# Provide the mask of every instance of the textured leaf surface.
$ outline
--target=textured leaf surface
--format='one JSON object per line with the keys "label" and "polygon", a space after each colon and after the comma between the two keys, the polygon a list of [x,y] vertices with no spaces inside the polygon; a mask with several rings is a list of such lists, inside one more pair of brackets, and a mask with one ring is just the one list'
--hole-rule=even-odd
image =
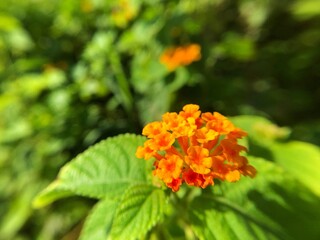
{"label": "textured leaf surface", "polygon": [[136,185],[129,188],[124,195],[122,200],[119,204],[112,227],[111,232],[111,239],[124,239],[128,240],[133,239],[139,239],[143,236],[161,219],[165,209],[166,200],[163,190],[154,187],[150,185]]}
{"label": "textured leaf surface", "polygon": [[135,153],[137,146],[142,145],[144,140],[143,137],[130,134],[125,134],[105,140],[95,145],[79,155],[69,163],[62,168],[56,181],[46,189],[35,199],[35,203],[41,206],[72,193],[76,195],[80,195],[99,199],[105,197],[114,198],[118,198],[122,195],[126,188],[132,184],[136,184],[147,183],[150,173],[147,169],[147,161],[135,158]]}
{"label": "textured leaf surface", "polygon": [[91,213],[86,220],[83,229],[81,233],[80,240],[106,240],[109,232],[116,209],[118,205],[118,202],[107,199],[105,199],[96,204]]}
{"label": "textured leaf surface", "polygon": [[238,183],[224,183],[215,186],[194,200],[190,210],[192,225],[195,232],[200,239],[224,240],[261,239],[319,239],[320,235],[320,231],[317,226],[320,224],[320,200],[308,190],[289,176],[280,168],[276,167],[273,163],[258,159],[251,158],[250,161],[258,170],[258,176],[254,179],[243,178]]}
{"label": "textured leaf surface", "polygon": [[271,148],[275,161],[294,176],[308,187],[315,193],[320,197],[320,150],[317,146],[307,143],[295,141],[295,142],[284,143],[280,143],[274,144]]}

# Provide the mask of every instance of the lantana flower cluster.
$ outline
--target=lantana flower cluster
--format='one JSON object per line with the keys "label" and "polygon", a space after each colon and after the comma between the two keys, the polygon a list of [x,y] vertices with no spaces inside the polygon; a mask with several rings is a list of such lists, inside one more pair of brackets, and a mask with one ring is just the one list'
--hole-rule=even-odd
{"label": "lantana flower cluster", "polygon": [[188,104],[183,107],[183,110],[178,113],[172,112],[165,113],[162,117],[162,121],[157,121],[147,124],[141,133],[148,138],[145,142],[143,146],[139,146],[136,152],[136,157],[147,159],[155,158],[153,174],[159,178],[170,188],[175,192],[179,190],[180,186],[184,182],[188,185],[204,188],[214,184],[214,180],[217,179],[224,181],[233,182],[240,180],[241,175],[246,176],[254,177],[256,173],[256,169],[248,163],[247,158],[240,153],[248,150],[243,146],[238,144],[237,140],[247,135],[240,129],[235,127],[226,117],[217,112],[212,113],[208,112],[203,113],[199,110],[199,106],[194,104]]}
{"label": "lantana flower cluster", "polygon": [[190,44],[188,45],[175,47],[166,49],[163,53],[160,58],[160,62],[164,64],[167,68],[168,70],[172,71],[181,66],[185,66],[191,64],[192,62],[200,60],[201,56],[201,47],[197,44]]}

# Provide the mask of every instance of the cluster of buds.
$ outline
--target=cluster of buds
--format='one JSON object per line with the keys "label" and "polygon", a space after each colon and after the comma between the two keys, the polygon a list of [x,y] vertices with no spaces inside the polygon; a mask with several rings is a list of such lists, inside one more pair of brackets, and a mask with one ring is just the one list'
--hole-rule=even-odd
{"label": "cluster of buds", "polygon": [[162,117],[162,121],[158,121],[147,124],[144,128],[142,133],[149,139],[145,141],[144,146],[139,146],[136,152],[136,156],[147,160],[151,158],[155,158],[153,174],[159,178],[170,188],[175,192],[179,190],[180,186],[184,182],[188,185],[204,188],[214,184],[214,179],[219,179],[223,181],[235,182],[239,180],[241,175],[246,176],[254,177],[256,173],[256,169],[252,166],[248,164],[248,159],[240,153],[248,150],[243,146],[238,144],[237,140],[245,136],[247,134],[240,129],[235,127],[227,118],[216,112],[212,113],[208,112],[202,114],[198,105],[188,104],[183,107],[183,110],[178,113],[172,112],[165,113]]}

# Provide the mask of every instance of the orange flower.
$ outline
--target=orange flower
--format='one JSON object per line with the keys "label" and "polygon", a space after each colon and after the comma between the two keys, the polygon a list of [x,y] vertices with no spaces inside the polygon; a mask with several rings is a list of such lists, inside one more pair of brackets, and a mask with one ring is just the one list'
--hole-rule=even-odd
{"label": "orange flower", "polygon": [[164,132],[160,134],[149,140],[149,147],[153,150],[160,151],[169,149],[174,142],[175,140],[172,134],[168,132]]}
{"label": "orange flower", "polygon": [[200,60],[201,56],[201,49],[199,45],[197,44],[189,44],[189,45],[177,47],[175,48],[170,48],[164,51],[160,58],[160,62],[163,64],[171,71],[175,70],[177,67],[191,64],[192,62]]}
{"label": "orange flower", "polygon": [[194,172],[201,174],[208,174],[212,165],[212,159],[209,155],[209,150],[200,146],[190,146],[187,151],[188,155],[185,157],[185,161],[190,167]]}
{"label": "orange flower", "polygon": [[222,134],[228,134],[233,131],[235,130],[235,128],[233,124],[224,116],[219,113],[215,112],[213,114],[209,113],[204,113],[202,116],[202,117],[207,123],[206,125],[208,129],[211,129]]}
{"label": "orange flower", "polygon": [[154,122],[147,124],[144,128],[142,134],[150,138],[152,138],[158,135],[163,132],[165,132],[165,128],[163,126],[162,122]]}
{"label": "orange flower", "polygon": [[240,178],[240,172],[237,170],[231,170],[233,171],[229,171],[226,175],[226,180],[230,182],[234,182],[239,180]]}
{"label": "orange flower", "polygon": [[203,188],[207,187],[209,185],[213,185],[213,179],[212,175],[206,175],[197,173],[189,169],[183,173],[182,178],[187,184],[191,186],[195,186]]}
{"label": "orange flower", "polygon": [[153,156],[156,160],[154,164],[155,169],[153,173],[175,192],[179,190],[181,184],[185,182],[188,185],[204,188],[210,185],[214,185],[214,179],[218,179],[224,181],[234,182],[239,180],[241,175],[253,177],[256,175],[256,170],[253,166],[249,165],[247,158],[241,155],[242,152],[247,151],[245,147],[238,144],[236,141],[247,134],[243,131],[235,127],[226,117],[218,113],[201,113],[198,105],[192,104],[188,104],[178,113],[165,113],[162,117],[162,121],[154,122],[147,124],[142,133],[149,138],[144,144],[144,146],[139,146],[136,152],[138,158],[150,159]]}
{"label": "orange flower", "polygon": [[148,145],[149,144],[145,144],[148,142],[146,142],[143,147],[139,146],[136,152],[136,156],[139,158],[149,159],[154,156],[155,151],[151,149]]}
{"label": "orange flower", "polygon": [[161,159],[157,165],[157,167],[154,171],[155,175],[156,175],[166,183],[171,183],[173,179],[178,179],[181,173],[183,164],[183,161],[179,156],[175,155],[168,155],[164,157],[166,158]]}

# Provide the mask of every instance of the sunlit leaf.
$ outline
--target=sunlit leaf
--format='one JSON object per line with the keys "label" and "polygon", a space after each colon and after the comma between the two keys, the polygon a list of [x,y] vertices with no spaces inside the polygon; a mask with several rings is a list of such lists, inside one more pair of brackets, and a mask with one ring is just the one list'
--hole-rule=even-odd
{"label": "sunlit leaf", "polygon": [[62,168],[57,179],[34,200],[39,205],[44,205],[71,193],[78,195],[96,198],[102,198],[106,197],[113,198],[119,198],[129,185],[134,184],[142,184],[148,182],[148,176],[150,173],[147,169],[147,165],[146,161],[136,158],[135,153],[137,146],[142,145],[144,138],[140,136],[125,134],[110,138],[95,145],[78,156],[68,164]]}
{"label": "sunlit leaf", "polygon": [[256,178],[252,179],[244,178],[236,183],[222,183],[213,187],[213,191],[209,190],[195,200],[191,207],[191,219],[194,230],[200,239],[240,239],[298,239],[319,239],[320,235],[320,231],[318,227],[320,223],[320,202],[318,198],[288,175],[280,168],[276,167],[273,163],[260,159],[251,158],[250,161],[258,170],[258,174]]}
{"label": "sunlit leaf", "polygon": [[243,116],[239,116],[233,117],[231,119],[234,124],[247,132],[250,138],[256,142],[261,145],[269,145],[270,142],[274,142],[274,140],[287,138],[290,133],[290,129],[286,127],[280,127],[273,123],[269,120],[263,117],[259,116],[241,115]]}
{"label": "sunlit leaf", "polygon": [[52,183],[44,190],[39,194],[37,196],[34,200],[33,202],[33,206],[36,208],[40,208],[49,204],[54,201],[58,199],[63,198],[74,195],[74,194],[72,191],[65,189],[60,185],[58,180]]}
{"label": "sunlit leaf", "polygon": [[318,0],[298,0],[292,5],[291,9],[294,14],[301,18],[309,18],[313,17],[318,16],[320,15],[320,5]]}
{"label": "sunlit leaf", "polygon": [[316,146],[308,143],[295,141],[294,142],[284,143],[275,143],[271,148],[275,161],[294,176],[300,181],[310,188],[315,193],[320,197],[320,176],[319,172],[320,166],[320,149]]}
{"label": "sunlit leaf", "polygon": [[153,226],[162,218],[164,212],[166,201],[164,192],[160,189],[154,187],[150,185],[134,185],[126,191],[122,199],[123,200],[119,202],[119,206],[116,212],[111,231],[111,239],[128,239],[126,240],[134,239],[138,239],[144,236],[148,231]]}
{"label": "sunlit leaf", "polygon": [[320,148],[309,143],[294,141],[283,143],[275,140],[286,138],[290,132],[288,128],[284,127],[278,127],[270,121],[262,117],[254,116],[239,116],[231,119],[235,124],[248,132],[249,139],[251,140],[251,145],[249,147],[251,154],[263,156],[276,162],[296,178],[308,187],[315,193],[320,196],[320,175],[318,169],[320,169]]}

